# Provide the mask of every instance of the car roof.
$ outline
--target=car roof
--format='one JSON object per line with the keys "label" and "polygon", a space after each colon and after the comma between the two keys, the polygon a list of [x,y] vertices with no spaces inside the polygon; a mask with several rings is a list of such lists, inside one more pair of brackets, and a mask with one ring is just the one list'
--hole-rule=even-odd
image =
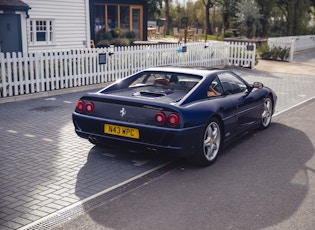
{"label": "car roof", "polygon": [[147,71],[153,71],[170,72],[188,74],[204,76],[207,76],[213,73],[216,73],[221,71],[225,71],[227,70],[225,66],[219,67],[214,67],[196,66],[160,66],[156,67],[151,67],[144,70]]}

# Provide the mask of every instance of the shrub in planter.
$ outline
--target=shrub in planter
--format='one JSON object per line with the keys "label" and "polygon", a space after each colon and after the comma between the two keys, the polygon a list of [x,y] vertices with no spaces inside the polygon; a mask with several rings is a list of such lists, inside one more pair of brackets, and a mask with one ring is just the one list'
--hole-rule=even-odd
{"label": "shrub in planter", "polygon": [[281,47],[273,47],[271,50],[271,56],[273,60],[277,60],[278,58],[280,49],[279,48]]}
{"label": "shrub in planter", "polygon": [[271,57],[271,53],[269,49],[269,46],[267,45],[263,45],[260,50],[261,50],[261,55],[262,59],[270,59]]}
{"label": "shrub in planter", "polygon": [[117,27],[118,28],[113,29],[112,32],[114,38],[120,37],[123,33],[123,30],[122,29]]}
{"label": "shrub in planter", "polygon": [[283,61],[288,59],[290,54],[290,48],[280,48],[279,53],[279,58]]}
{"label": "shrub in planter", "polygon": [[126,38],[130,39],[134,39],[136,36],[135,32],[131,31],[130,32],[126,32],[125,35]]}
{"label": "shrub in planter", "polygon": [[276,47],[271,48],[271,49],[266,45],[267,46],[263,46],[261,50],[261,55],[262,59],[266,59],[279,60],[279,59],[283,61],[287,60],[289,58],[290,52],[290,48],[286,48]]}
{"label": "shrub in planter", "polygon": [[132,45],[136,45],[133,43],[137,40],[135,39],[129,39],[131,47]]}
{"label": "shrub in planter", "polygon": [[112,40],[112,44],[116,46],[129,46],[130,44],[130,40],[126,38],[115,38]]}
{"label": "shrub in planter", "polygon": [[110,32],[106,32],[105,29],[101,29],[101,30],[97,32],[96,36],[96,40],[100,41],[103,40],[111,40],[112,38],[112,34]]}
{"label": "shrub in planter", "polygon": [[111,45],[110,41],[106,40],[102,40],[98,42],[96,46],[98,48],[105,48],[110,46]]}

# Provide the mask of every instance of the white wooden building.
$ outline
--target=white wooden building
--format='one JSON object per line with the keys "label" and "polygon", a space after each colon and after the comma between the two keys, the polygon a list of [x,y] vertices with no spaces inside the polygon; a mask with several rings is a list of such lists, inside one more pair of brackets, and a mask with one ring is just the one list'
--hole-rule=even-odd
{"label": "white wooden building", "polygon": [[55,50],[85,48],[90,46],[90,31],[89,8],[89,0],[52,0],[48,1],[38,0],[0,0],[0,27],[1,31],[0,38],[0,52],[28,52],[48,50]]}
{"label": "white wooden building", "polygon": [[56,50],[74,48],[85,48],[90,45],[90,38],[89,7],[89,0],[52,0],[48,1],[38,0],[22,0],[30,6],[29,14],[29,18],[27,21],[27,29],[26,27],[28,46],[28,51],[47,50]]}
{"label": "white wooden building", "polygon": [[0,52],[20,52],[24,53],[38,51],[73,49],[86,48],[90,47],[92,40],[96,39],[96,29],[104,29],[107,33],[109,30],[107,25],[111,25],[112,29],[118,27],[126,31],[132,31],[136,33],[136,38],[140,40],[146,40],[147,36],[147,27],[145,22],[147,21],[147,0],[48,0],[0,0]]}

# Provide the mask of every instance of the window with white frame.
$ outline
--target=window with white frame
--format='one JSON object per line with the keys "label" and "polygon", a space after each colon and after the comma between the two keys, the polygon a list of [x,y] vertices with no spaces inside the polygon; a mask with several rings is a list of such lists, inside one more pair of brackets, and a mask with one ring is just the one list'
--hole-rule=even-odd
{"label": "window with white frame", "polygon": [[31,45],[53,45],[54,43],[54,29],[55,31],[54,24],[54,20],[52,19],[31,19],[30,22],[30,31],[29,29],[30,35],[29,40]]}

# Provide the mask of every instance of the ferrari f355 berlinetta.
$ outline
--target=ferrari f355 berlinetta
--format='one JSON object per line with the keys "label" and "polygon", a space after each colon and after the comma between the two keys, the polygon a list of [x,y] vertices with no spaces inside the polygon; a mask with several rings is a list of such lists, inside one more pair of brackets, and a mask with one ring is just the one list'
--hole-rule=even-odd
{"label": "ferrari f355 berlinetta", "polygon": [[73,121],[77,135],[97,145],[104,145],[129,149],[162,152],[188,158],[199,165],[206,166],[212,164],[217,158],[224,145],[253,129],[265,129],[270,125],[272,116],[275,110],[277,96],[271,89],[258,82],[250,84],[228,68],[183,67],[179,66],[165,66],[148,68],[116,82],[97,92],[84,95],[79,100],[73,113]]}

